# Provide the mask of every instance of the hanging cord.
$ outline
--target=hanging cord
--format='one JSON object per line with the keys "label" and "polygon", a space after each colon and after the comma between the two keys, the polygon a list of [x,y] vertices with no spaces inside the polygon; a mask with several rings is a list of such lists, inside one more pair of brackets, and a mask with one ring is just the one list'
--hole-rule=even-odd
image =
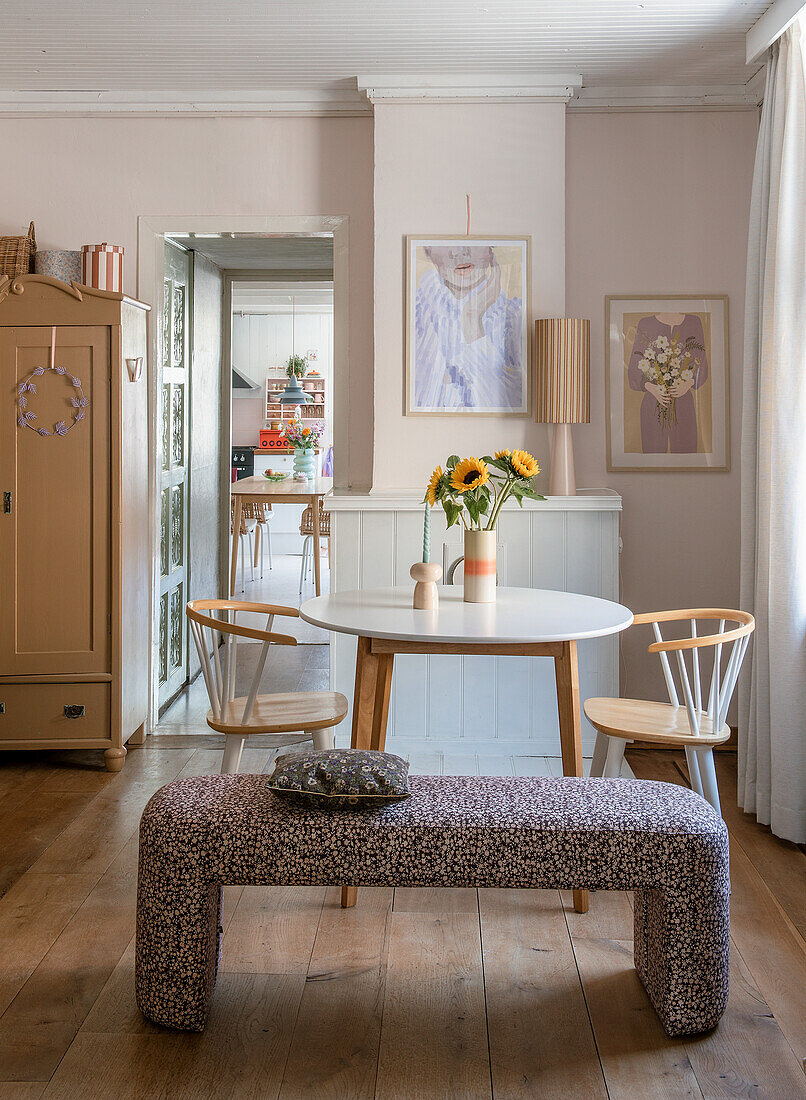
{"label": "hanging cord", "polygon": [[467,212],[466,227],[466,236],[470,238],[471,220],[471,196],[468,192],[466,195],[466,208]]}

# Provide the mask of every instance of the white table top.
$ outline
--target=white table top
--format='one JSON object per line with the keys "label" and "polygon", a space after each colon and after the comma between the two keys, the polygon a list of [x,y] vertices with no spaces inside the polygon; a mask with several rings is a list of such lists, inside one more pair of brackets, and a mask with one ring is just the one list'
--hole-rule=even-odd
{"label": "white table top", "polygon": [[303,482],[294,480],[292,476],[287,477],[283,481],[275,482],[260,476],[251,476],[230,484],[232,496],[257,497],[300,497],[325,496],[332,490],[333,479],[329,477],[317,477]]}
{"label": "white table top", "polygon": [[435,611],[414,610],[412,606],[413,584],[405,586],[344,591],[307,600],[300,608],[300,616],[310,624],[340,633],[404,641],[423,641],[474,644],[537,643],[595,638],[620,632],[632,624],[633,615],[626,607],[607,600],[575,593],[525,588],[497,588],[497,601],[489,604],[464,603],[462,586],[439,586],[439,608]]}

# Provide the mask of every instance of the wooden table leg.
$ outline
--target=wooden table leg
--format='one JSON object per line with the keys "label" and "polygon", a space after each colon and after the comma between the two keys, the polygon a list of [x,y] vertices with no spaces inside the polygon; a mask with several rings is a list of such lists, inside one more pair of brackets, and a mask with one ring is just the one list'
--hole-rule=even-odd
{"label": "wooden table leg", "polygon": [[378,655],[378,668],[376,678],[376,688],[372,730],[371,749],[378,751],[384,751],[388,721],[388,715],[390,699],[394,657],[392,653]]}
{"label": "wooden table leg", "polygon": [[[374,655],[371,651],[371,639],[359,636],[356,660],[356,674],[353,706],[351,747],[355,748],[384,750],[393,665],[393,654]],[[342,886],[341,906],[345,908],[355,906],[357,898],[357,887]]]}
{"label": "wooden table leg", "polygon": [[316,596],[320,596],[320,568],[321,564],[320,555],[320,498],[315,496],[311,498],[312,507],[313,529],[314,567],[315,590]]}
{"label": "wooden table leg", "polygon": [[[564,775],[582,777],[583,771],[577,645],[575,640],[563,642],[561,655],[555,658],[555,667],[561,751]],[[588,890],[573,890],[574,910],[581,913],[587,912],[589,907]]]}
{"label": "wooden table leg", "polygon": [[234,497],[234,510],[232,528],[232,546],[230,570],[230,581],[229,590],[231,599],[235,599],[235,592],[237,577],[237,568],[239,537],[243,506],[242,498],[239,494]]}

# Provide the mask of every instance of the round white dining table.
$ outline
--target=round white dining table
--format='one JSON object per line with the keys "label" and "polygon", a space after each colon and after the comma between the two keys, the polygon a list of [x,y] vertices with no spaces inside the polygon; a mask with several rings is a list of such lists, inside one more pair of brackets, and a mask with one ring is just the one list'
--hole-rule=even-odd
{"label": "round white dining table", "polygon": [[[615,634],[629,627],[634,619],[628,608],[615,602],[577,593],[525,588],[498,588],[496,602],[485,604],[464,603],[461,586],[440,586],[438,607],[433,610],[416,610],[412,607],[413,585],[343,591],[307,600],[300,608],[300,617],[315,626],[358,637],[355,689],[352,716],[352,748],[384,750],[394,655],[407,653],[430,654],[472,654],[553,657],[555,665],[561,755],[564,775],[582,777],[582,754],[577,641]],[[574,908],[583,913],[588,908],[587,891],[575,890]],[[356,904],[356,888],[342,887],[342,907]]]}

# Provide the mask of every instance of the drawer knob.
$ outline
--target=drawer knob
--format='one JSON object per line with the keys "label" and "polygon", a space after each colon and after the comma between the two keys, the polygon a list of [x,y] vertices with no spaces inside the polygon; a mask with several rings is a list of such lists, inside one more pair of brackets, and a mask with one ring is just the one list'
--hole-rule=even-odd
{"label": "drawer knob", "polygon": [[64,706],[64,716],[70,719],[77,719],[85,716],[85,705],[73,704]]}
{"label": "drawer knob", "polygon": [[5,714],[5,704],[4,702],[0,702],[0,714]]}

